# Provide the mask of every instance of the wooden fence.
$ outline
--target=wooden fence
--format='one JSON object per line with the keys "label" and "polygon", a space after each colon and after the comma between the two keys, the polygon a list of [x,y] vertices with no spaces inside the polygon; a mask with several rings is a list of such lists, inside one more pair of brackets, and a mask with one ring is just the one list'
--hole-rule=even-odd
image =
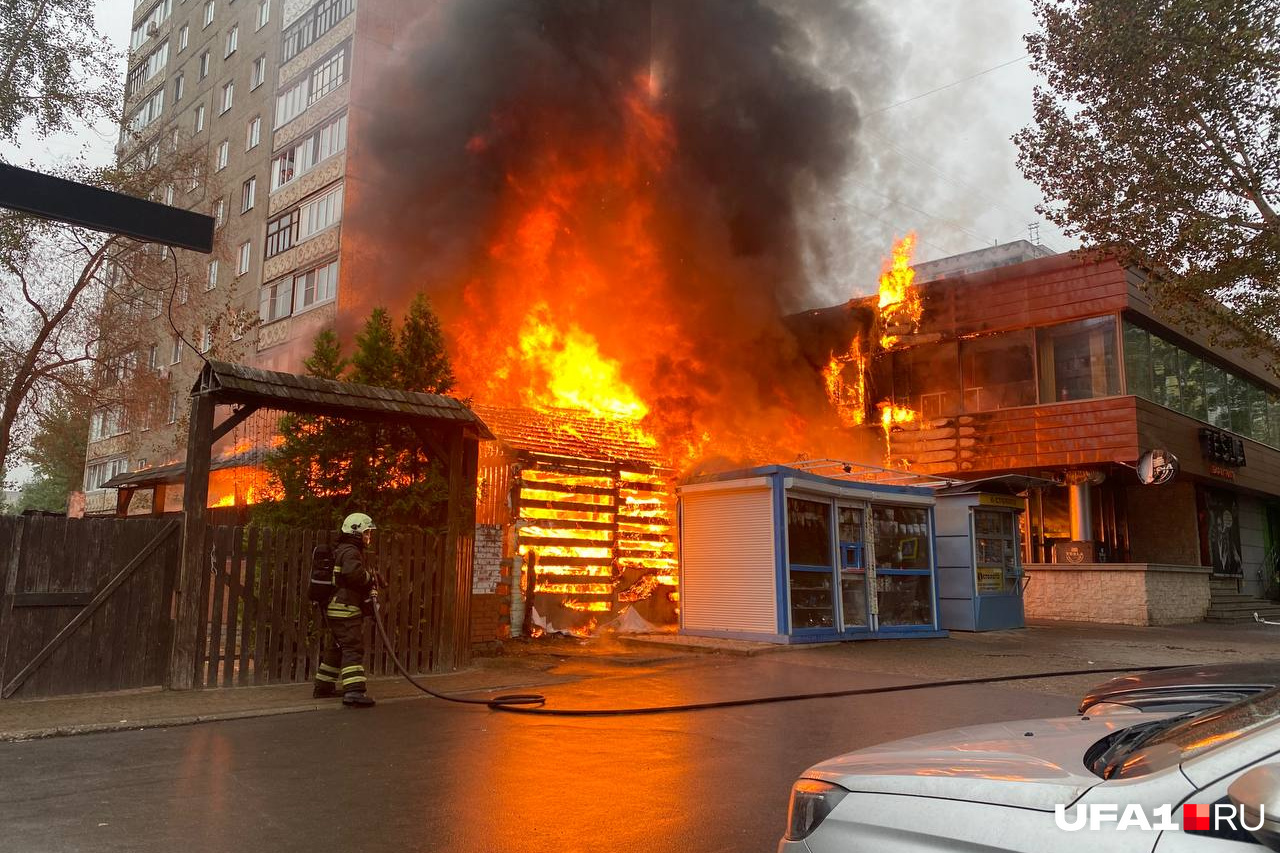
{"label": "wooden fence", "polygon": [[0,697],[31,698],[162,685],[171,650],[173,586],[180,554],[180,526],[175,519],[73,519],[54,517],[0,517]]}
{"label": "wooden fence", "polygon": [[[312,551],[318,542],[332,542],[336,534],[323,531],[217,526],[207,528],[201,552],[209,556],[208,580],[204,591],[207,622],[197,667],[196,684],[205,687],[303,682],[312,679],[319,655],[321,626],[319,609],[306,598]],[[448,671],[456,667],[456,635],[467,628],[468,608],[457,608],[447,594],[442,539],[420,532],[378,536],[370,553],[370,561],[389,583],[383,599],[383,616],[390,637],[403,663],[412,672]],[[366,625],[367,665],[371,675],[395,674],[394,666],[369,620]]]}

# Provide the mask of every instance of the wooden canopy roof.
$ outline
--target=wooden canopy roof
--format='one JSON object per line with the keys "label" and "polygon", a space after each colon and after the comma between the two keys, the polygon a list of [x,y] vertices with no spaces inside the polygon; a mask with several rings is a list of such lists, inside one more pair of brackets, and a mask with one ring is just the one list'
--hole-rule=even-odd
{"label": "wooden canopy roof", "polygon": [[203,368],[192,390],[193,395],[211,394],[219,404],[244,404],[264,408],[276,408],[292,412],[364,420],[387,420],[425,426],[463,425],[465,433],[477,439],[490,440],[494,437],[480,417],[459,400],[448,396],[413,392],[272,371],[219,361],[209,360]]}

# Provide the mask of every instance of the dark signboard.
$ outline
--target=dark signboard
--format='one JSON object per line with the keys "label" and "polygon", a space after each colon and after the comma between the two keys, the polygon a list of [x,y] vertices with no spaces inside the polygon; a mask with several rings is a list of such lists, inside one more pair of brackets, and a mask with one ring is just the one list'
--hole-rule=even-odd
{"label": "dark signboard", "polygon": [[1211,462],[1237,468],[1244,467],[1246,463],[1243,439],[1221,430],[1206,427],[1199,430],[1201,446],[1204,457]]}

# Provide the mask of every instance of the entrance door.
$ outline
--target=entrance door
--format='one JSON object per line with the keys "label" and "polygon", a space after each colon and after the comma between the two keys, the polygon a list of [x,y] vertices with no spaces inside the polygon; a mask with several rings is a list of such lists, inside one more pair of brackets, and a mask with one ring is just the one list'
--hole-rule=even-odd
{"label": "entrance door", "polygon": [[867,585],[864,544],[864,507],[838,505],[838,527],[840,584],[843,630],[868,628]]}

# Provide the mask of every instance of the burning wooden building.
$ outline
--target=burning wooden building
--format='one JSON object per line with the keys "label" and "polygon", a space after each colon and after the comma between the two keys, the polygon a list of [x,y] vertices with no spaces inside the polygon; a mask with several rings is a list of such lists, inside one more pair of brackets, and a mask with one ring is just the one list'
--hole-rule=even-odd
{"label": "burning wooden building", "polygon": [[674,625],[678,604],[673,474],[653,441],[627,421],[604,419],[576,410],[537,410],[478,405],[473,408],[493,430],[497,440],[481,445],[477,521],[479,536],[501,540],[501,571],[509,583],[492,585],[510,596],[511,633],[561,632],[583,635],[609,625],[623,631]]}

